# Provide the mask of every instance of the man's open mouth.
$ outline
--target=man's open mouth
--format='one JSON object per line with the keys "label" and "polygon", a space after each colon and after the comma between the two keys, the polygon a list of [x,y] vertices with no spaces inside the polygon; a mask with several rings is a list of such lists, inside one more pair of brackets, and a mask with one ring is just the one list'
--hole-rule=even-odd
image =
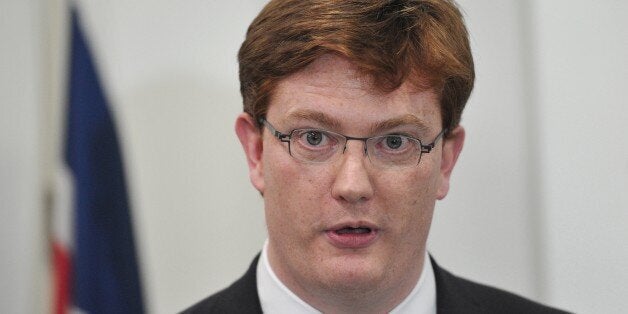
{"label": "man's open mouth", "polygon": [[343,234],[366,234],[371,232],[372,230],[371,228],[365,227],[358,227],[354,228],[350,227],[346,227],[335,231],[335,233],[342,235]]}
{"label": "man's open mouth", "polygon": [[350,223],[346,224],[338,225],[326,231],[327,236],[331,243],[335,246],[342,249],[356,249],[368,247],[376,241],[379,236],[379,230],[373,225],[365,223]]}

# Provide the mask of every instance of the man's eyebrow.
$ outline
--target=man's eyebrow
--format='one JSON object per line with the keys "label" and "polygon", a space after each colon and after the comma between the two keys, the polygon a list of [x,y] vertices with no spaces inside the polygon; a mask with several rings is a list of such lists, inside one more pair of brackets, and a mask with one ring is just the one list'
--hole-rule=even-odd
{"label": "man's eyebrow", "polygon": [[416,127],[421,134],[428,134],[430,129],[424,121],[417,117],[411,114],[405,114],[405,115],[382,121],[377,123],[371,127],[371,134],[377,134],[400,126],[409,125]]}
{"label": "man's eyebrow", "polygon": [[[378,134],[397,127],[410,125],[418,129],[419,134],[425,134],[429,133],[430,129],[424,121],[412,114],[406,114],[401,116],[378,122],[370,128],[370,134]],[[292,112],[285,118],[289,120],[293,119],[298,120],[306,120],[313,121],[321,125],[321,127],[332,130],[339,130],[341,127],[341,121],[324,113],[305,109]]]}
{"label": "man's eyebrow", "polygon": [[339,120],[332,117],[321,112],[310,110],[298,110],[290,113],[285,119],[308,120],[313,121],[319,123],[322,127],[333,130],[338,130],[341,124]]}

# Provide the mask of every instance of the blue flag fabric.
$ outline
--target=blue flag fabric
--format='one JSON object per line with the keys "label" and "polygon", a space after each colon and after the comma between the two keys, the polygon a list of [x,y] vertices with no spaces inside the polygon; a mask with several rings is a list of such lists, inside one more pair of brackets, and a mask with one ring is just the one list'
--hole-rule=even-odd
{"label": "blue flag fabric", "polygon": [[71,170],[74,182],[74,246],[72,250],[71,307],[77,308],[88,313],[144,313],[144,307],[135,249],[127,191],[121,154],[114,124],[106,99],[101,87],[93,60],[84,36],[81,30],[77,10],[72,10],[71,65],[69,83],[69,102],[66,135],[65,161]]}

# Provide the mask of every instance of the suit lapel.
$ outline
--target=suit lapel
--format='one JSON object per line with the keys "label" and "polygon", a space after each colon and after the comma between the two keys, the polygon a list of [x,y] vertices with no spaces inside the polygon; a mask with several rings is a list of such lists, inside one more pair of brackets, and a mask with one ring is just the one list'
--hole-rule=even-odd
{"label": "suit lapel", "polygon": [[458,284],[459,279],[447,271],[441,268],[438,265],[430,255],[430,257],[434,271],[436,284],[437,308],[437,314],[451,314],[462,313],[466,314],[479,313],[483,313],[480,304],[474,299],[473,294],[465,289],[462,285]]}
{"label": "suit lapel", "polygon": [[256,270],[260,255],[258,254],[252,262],[249,268],[245,274],[228,288],[231,293],[226,294],[220,305],[216,308],[216,312],[225,313],[257,314],[262,312],[261,306],[257,291],[256,274]]}

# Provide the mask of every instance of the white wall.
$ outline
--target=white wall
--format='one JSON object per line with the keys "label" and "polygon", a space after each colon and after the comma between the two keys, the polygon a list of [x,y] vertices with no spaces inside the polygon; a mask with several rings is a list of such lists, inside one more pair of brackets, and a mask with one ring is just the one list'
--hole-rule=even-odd
{"label": "white wall", "polygon": [[[477,69],[477,84],[462,121],[469,135],[447,199],[439,203],[430,240],[430,250],[441,264],[459,274],[578,312],[615,313],[626,307],[628,251],[627,213],[628,153],[625,144],[627,109],[620,92],[628,77],[623,56],[628,55],[626,22],[621,19],[627,5],[619,1],[517,1],[461,0],[470,28]],[[242,108],[238,90],[236,54],[248,24],[264,3],[260,0],[217,1],[115,0],[80,2],[83,17],[119,126],[125,153],[149,309],[155,313],[174,313],[231,282],[244,271],[253,255],[259,250],[265,236],[261,199],[248,182],[245,160],[233,131],[233,120]],[[50,157],[58,137],[58,123],[53,108],[59,106],[64,32],[60,24],[65,18],[59,0],[47,2],[48,19],[40,20],[44,1],[2,3],[0,14],[2,40],[0,81],[1,85],[0,223],[2,259],[0,266],[0,313],[39,313],[46,303],[33,304],[29,295],[40,295],[45,273],[45,244],[42,240],[43,202],[40,187],[47,179]]]}
{"label": "white wall", "polygon": [[44,36],[40,19],[43,13],[40,3],[33,1],[9,1],[0,3],[0,257],[0,313],[34,313],[43,311],[43,303],[31,301],[43,299],[41,282],[46,282],[46,278],[40,277],[45,264],[45,252],[42,203],[44,195],[41,191],[41,168],[39,155],[42,151],[39,124],[42,118],[43,83],[45,70],[43,60],[39,52],[43,48],[42,41]]}
{"label": "white wall", "polygon": [[545,258],[548,298],[562,306],[586,313],[622,313],[628,308],[628,177],[628,102],[625,95],[628,83],[628,24],[626,17],[628,2],[611,0],[590,2],[561,0],[543,1],[534,1],[534,32],[536,39],[537,79],[540,131],[542,135],[539,142],[542,156],[543,198],[543,214],[546,254]]}
{"label": "white wall", "polygon": [[523,64],[527,42],[523,41],[521,26],[523,19],[520,1],[484,1],[470,0],[460,2],[465,13],[471,37],[477,76],[475,88],[463,115],[462,122],[467,131],[466,143],[453,176],[452,188],[447,198],[438,204],[430,237],[430,248],[437,261],[457,274],[482,282],[494,285],[537,299],[543,297],[536,277],[531,275],[537,267],[538,251],[534,234],[538,232],[533,197],[536,192],[528,187],[536,179],[532,152],[527,150],[530,110],[526,97],[527,74]]}

